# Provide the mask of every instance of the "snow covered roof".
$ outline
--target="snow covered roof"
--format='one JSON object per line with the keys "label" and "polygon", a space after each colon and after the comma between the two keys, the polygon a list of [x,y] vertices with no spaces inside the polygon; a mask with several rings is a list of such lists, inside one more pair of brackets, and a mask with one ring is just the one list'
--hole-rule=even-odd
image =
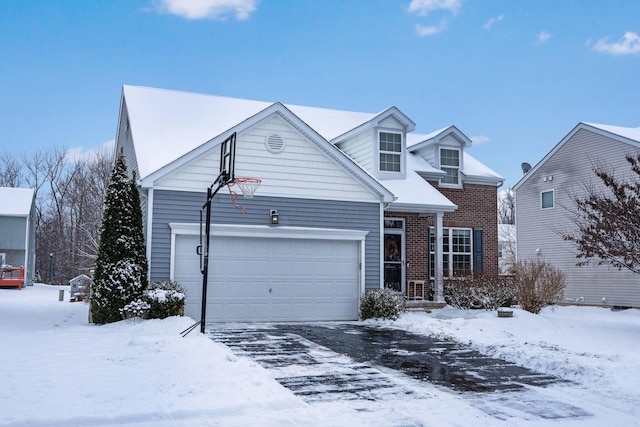
{"label": "snow covered roof", "polygon": [[[139,172],[143,178],[233,127],[247,120],[275,103],[217,96],[137,86],[123,86],[123,95],[135,143]],[[292,105],[284,105],[292,112],[324,138],[329,141],[375,118],[380,114],[362,113]]]}
{"label": "snow covered roof", "polygon": [[[407,146],[410,151],[409,157],[420,157],[413,154],[426,147],[439,141],[440,137],[446,136],[450,133],[454,133],[459,140],[466,146],[471,146],[471,140],[454,126],[451,125],[428,134],[411,133],[407,134]],[[503,177],[464,151],[463,154],[463,168],[461,171],[465,177],[498,183],[504,181]],[[431,173],[439,175],[443,173],[440,169],[434,167],[427,162],[423,162],[422,167],[414,170],[426,173]]]}
{"label": "snow covered roof", "polygon": [[35,192],[33,189],[0,187],[0,216],[14,216],[27,217],[31,213],[31,209]]}
{"label": "snow covered roof", "polygon": [[621,136],[635,141],[640,143],[640,127],[632,128],[616,126],[600,124],[590,123],[583,123],[585,124],[613,134]]}
{"label": "snow covered roof", "polygon": [[[146,178],[185,155],[197,149],[210,140],[223,134],[243,123],[249,123],[277,106],[283,106],[321,137],[335,144],[386,117],[392,116],[404,124],[407,134],[407,146],[413,148],[407,154],[407,179],[377,181],[397,197],[392,206],[416,210],[455,210],[456,206],[423,178],[419,174],[438,177],[444,173],[417,155],[411,152],[427,146],[445,136],[451,134],[465,146],[470,146],[471,140],[454,126],[448,126],[428,134],[411,133],[416,124],[394,106],[377,113],[355,112],[241,99],[137,86],[123,86],[123,100],[136,150],[137,163],[141,179]],[[465,177],[478,179],[492,183],[500,182],[504,179],[465,152],[463,173]]]}
{"label": "snow covered roof", "polygon": [[503,177],[466,152],[464,152],[463,157],[463,168],[462,172],[467,178],[486,179],[493,181],[504,181]]}

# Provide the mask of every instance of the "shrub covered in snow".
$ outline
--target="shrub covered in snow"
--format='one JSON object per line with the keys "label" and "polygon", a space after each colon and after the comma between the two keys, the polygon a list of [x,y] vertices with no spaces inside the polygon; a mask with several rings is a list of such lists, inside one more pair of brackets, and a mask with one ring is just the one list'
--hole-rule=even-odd
{"label": "shrub covered in snow", "polygon": [[370,318],[381,318],[395,320],[399,317],[402,312],[406,311],[406,303],[402,294],[394,290],[386,289],[377,289],[367,290],[360,302],[360,318],[363,320]]}
{"label": "shrub covered in snow", "polygon": [[106,197],[93,285],[90,310],[91,321],[100,324],[114,322],[121,319],[120,309],[129,303],[140,298],[147,286],[147,274],[148,270],[142,225],[142,214],[135,176],[129,180],[124,155],[120,153],[113,170]]}
{"label": "shrub covered in snow", "polygon": [[184,290],[177,282],[171,281],[163,281],[161,282],[152,282],[144,293],[143,298],[150,306],[148,318],[154,318],[161,319],[173,316],[180,316],[184,315],[185,297]]}
{"label": "shrub covered in snow", "polygon": [[553,304],[562,301],[566,284],[566,278],[563,272],[554,266],[542,260],[530,260],[520,261],[516,264],[514,280],[514,291],[515,297],[519,305],[525,310],[537,315],[545,305]]}
{"label": "shrub covered in snow", "polygon": [[150,309],[150,305],[146,302],[140,299],[138,299],[129,303],[119,310],[120,313],[123,319],[135,321],[140,320],[147,318]]}
{"label": "shrub covered in snow", "polygon": [[483,308],[487,310],[494,310],[504,305],[512,300],[513,296],[513,285],[511,281],[500,277],[488,277],[477,275],[445,280],[444,285],[445,298],[448,304],[460,309]]}

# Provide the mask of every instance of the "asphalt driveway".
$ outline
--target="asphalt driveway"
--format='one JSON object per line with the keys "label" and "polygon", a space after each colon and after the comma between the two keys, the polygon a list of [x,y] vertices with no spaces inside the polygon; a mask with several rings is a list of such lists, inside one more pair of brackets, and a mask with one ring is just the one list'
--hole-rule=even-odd
{"label": "asphalt driveway", "polygon": [[477,407],[498,418],[509,419],[516,412],[520,418],[560,418],[589,416],[587,411],[555,400],[549,401],[535,393],[536,389],[564,383],[560,379],[526,369],[505,361],[486,356],[459,343],[411,333],[401,330],[351,322],[337,323],[210,325],[207,332],[211,338],[228,346],[238,355],[251,358],[264,367],[274,372],[274,376],[280,383],[311,404],[326,401],[385,401],[389,399],[423,399],[434,385],[465,396]]}

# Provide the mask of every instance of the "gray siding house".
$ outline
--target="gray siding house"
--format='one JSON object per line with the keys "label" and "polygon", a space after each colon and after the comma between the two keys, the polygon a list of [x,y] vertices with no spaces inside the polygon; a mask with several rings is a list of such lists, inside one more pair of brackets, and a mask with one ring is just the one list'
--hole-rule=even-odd
{"label": "gray siding house", "polygon": [[24,285],[32,285],[35,277],[35,191],[32,189],[0,187],[0,266],[25,267]]}
{"label": "gray siding house", "polygon": [[[365,290],[384,287],[389,270],[397,280],[398,290],[406,291],[405,235],[411,233],[402,217],[384,221],[393,210],[431,219],[436,241],[443,242],[443,214],[457,210],[457,206],[428,181],[449,178],[461,189],[463,180],[490,187],[493,207],[501,177],[463,151],[471,142],[453,126],[432,135],[418,136],[412,149],[406,141],[416,124],[394,106],[374,114],[323,109],[125,85],[122,94],[115,148],[124,152],[129,169],[139,176],[150,280],[177,280],[187,291],[185,314],[199,319],[202,281],[200,256],[196,253],[201,237],[200,211],[206,200],[206,191],[219,174],[220,144],[233,133],[237,135],[235,176],[258,178],[262,181],[253,199],[236,199],[247,211],[241,214],[233,205],[231,190],[239,192],[236,187],[224,188],[213,199],[211,245],[207,300],[207,321],[357,320],[360,297]],[[434,146],[450,147],[447,172],[426,160],[424,152],[434,157]],[[436,250],[433,270],[441,283],[444,254]],[[421,230],[424,266],[428,263],[428,227]],[[385,260],[385,235],[394,246]],[[280,223],[271,225],[270,212],[277,210]],[[469,254],[456,255],[471,258],[472,242],[468,240]]]}
{"label": "gray siding house", "polygon": [[605,165],[620,177],[632,175],[625,155],[640,153],[640,129],[587,123],[580,123],[567,135],[515,185],[516,205],[517,260],[540,258],[552,263],[566,274],[568,283],[565,293],[565,302],[572,303],[612,306],[627,306],[640,307],[640,277],[630,272],[605,265],[598,266],[596,260],[585,266],[577,266],[577,250],[574,243],[563,240],[559,232],[570,231],[573,227],[571,210],[573,206],[572,196],[585,194],[585,186],[603,187],[593,171],[593,166],[598,164]]}

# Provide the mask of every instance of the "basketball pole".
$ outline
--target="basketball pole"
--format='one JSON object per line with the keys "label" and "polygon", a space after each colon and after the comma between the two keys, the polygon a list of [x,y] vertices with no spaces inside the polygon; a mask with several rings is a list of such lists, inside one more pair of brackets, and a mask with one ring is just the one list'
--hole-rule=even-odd
{"label": "basketball pole", "polygon": [[[200,244],[197,248],[197,253],[201,258],[201,273],[203,273],[201,311],[201,319],[180,333],[184,337],[199,325],[201,333],[205,334],[207,290],[208,284],[209,260],[209,252],[211,225],[211,204],[214,197],[222,187],[232,185],[235,181],[235,155],[236,133],[234,132],[220,144],[220,161],[219,174],[207,190],[207,199],[200,211]],[[205,241],[202,243],[202,214],[206,209],[205,230]]]}
{"label": "basketball pole", "polygon": [[[201,319],[191,326],[180,333],[184,337],[197,327],[200,324],[200,331],[203,335],[205,331],[207,290],[208,284],[209,258],[210,232],[211,230],[211,202],[213,198],[217,193],[225,184],[221,183],[226,180],[226,173],[222,172],[217,178],[212,186],[207,189],[207,200],[200,211],[202,220],[202,212],[206,210],[205,221],[205,238],[204,245],[198,248],[203,258],[203,264],[201,272],[203,275],[202,290],[201,313]],[[212,187],[218,184],[218,187],[212,191]]]}

